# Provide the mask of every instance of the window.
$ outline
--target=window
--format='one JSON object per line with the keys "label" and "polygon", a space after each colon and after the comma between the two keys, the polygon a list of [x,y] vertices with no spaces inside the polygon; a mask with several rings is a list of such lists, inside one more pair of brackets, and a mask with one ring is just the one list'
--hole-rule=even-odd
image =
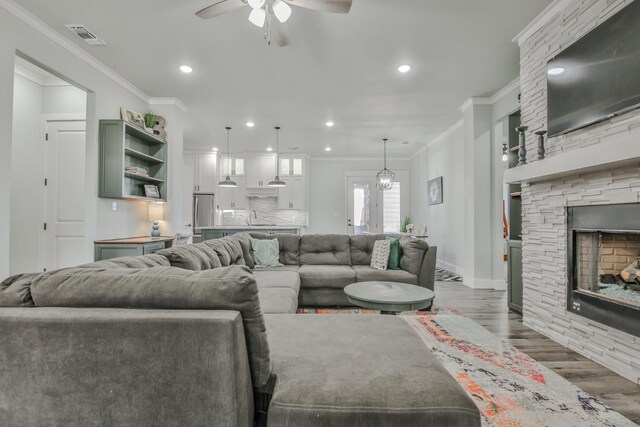
{"label": "window", "polygon": [[383,195],[383,233],[399,233],[402,219],[401,216],[401,197],[400,182],[394,182],[392,189],[382,191]]}

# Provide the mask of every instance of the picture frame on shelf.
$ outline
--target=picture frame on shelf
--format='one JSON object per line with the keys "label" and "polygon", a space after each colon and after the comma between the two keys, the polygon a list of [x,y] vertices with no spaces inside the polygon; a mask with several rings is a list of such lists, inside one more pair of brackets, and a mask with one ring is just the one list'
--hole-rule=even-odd
{"label": "picture frame on shelf", "polygon": [[121,119],[128,123],[133,124],[143,129],[145,128],[145,123],[144,116],[141,114],[125,107],[121,107]]}
{"label": "picture frame on shelf", "polygon": [[160,199],[160,193],[158,187],[155,185],[144,185],[145,195],[145,197],[150,198],[156,199]]}
{"label": "picture frame on shelf", "polygon": [[434,179],[428,181],[427,187],[428,197],[428,205],[437,205],[443,203],[443,177],[441,176]]}

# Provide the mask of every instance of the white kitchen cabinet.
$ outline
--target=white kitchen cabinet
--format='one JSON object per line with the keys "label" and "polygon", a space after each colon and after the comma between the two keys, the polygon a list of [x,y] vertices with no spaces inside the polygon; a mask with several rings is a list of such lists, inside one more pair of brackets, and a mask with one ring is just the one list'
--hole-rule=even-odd
{"label": "white kitchen cabinet", "polygon": [[306,181],[302,178],[282,177],[280,178],[287,183],[286,187],[280,188],[278,190],[278,209],[285,209],[306,210]]}
{"label": "white kitchen cabinet", "polygon": [[215,193],[217,188],[218,178],[216,171],[217,155],[199,155],[197,158],[197,180],[198,192],[203,193]]}
{"label": "white kitchen cabinet", "polygon": [[304,157],[295,157],[285,156],[280,159],[280,167],[279,174],[281,177],[292,176],[304,176]]}
{"label": "white kitchen cabinet", "polygon": [[276,168],[275,156],[253,156],[247,158],[247,163],[246,176],[247,180],[246,184],[247,188],[263,188],[268,187],[268,182],[275,178]]}
{"label": "white kitchen cabinet", "polygon": [[225,157],[227,156],[221,158],[220,167],[221,170],[220,175],[223,179],[228,175],[231,176],[245,176],[245,159],[240,157]]}
{"label": "white kitchen cabinet", "polygon": [[217,210],[243,210],[247,209],[248,205],[246,190],[246,178],[242,177],[235,177],[234,180],[237,184],[237,187],[231,188],[219,187],[216,197]]}

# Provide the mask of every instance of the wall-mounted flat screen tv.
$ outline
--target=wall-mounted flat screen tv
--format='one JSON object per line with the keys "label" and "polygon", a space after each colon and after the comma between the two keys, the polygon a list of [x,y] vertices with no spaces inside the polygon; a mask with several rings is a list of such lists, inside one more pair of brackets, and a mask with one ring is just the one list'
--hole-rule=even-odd
{"label": "wall-mounted flat screen tv", "polygon": [[547,105],[548,131],[551,136],[566,133],[598,122],[618,114],[640,107],[640,0],[635,0],[549,61],[547,67],[548,104]]}

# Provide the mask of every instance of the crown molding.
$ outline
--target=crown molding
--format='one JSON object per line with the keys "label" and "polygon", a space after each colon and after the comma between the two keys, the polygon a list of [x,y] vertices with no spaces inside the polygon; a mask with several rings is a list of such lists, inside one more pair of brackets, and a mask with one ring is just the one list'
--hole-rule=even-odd
{"label": "crown molding", "polygon": [[493,103],[492,98],[484,97],[472,97],[468,99],[459,107],[459,112],[465,112],[465,111],[473,106],[483,106],[492,105]]}
{"label": "crown molding", "polygon": [[[309,160],[314,161],[347,161],[351,162],[358,161],[380,161],[382,158],[382,156],[378,157],[327,157],[309,156]],[[413,157],[391,157],[387,156],[387,160],[400,161],[410,161]]]}
{"label": "crown molding", "polygon": [[175,106],[181,110],[181,111],[186,112],[187,110],[187,106],[177,98],[173,97],[153,97],[148,100],[149,105],[170,105]]}
{"label": "crown molding", "polygon": [[19,19],[57,44],[116,83],[121,86],[140,99],[148,104],[150,97],[130,82],[90,54],[73,43],[44,22],[18,4],[13,0],[0,0],[0,6]]}
{"label": "crown molding", "polygon": [[508,95],[513,91],[520,88],[520,76],[494,94],[491,98],[491,102],[493,105]]}
{"label": "crown molding", "polygon": [[518,43],[519,46],[526,40],[530,38],[533,34],[549,22],[557,15],[568,7],[574,0],[555,0],[546,8],[516,36],[512,41]]}

